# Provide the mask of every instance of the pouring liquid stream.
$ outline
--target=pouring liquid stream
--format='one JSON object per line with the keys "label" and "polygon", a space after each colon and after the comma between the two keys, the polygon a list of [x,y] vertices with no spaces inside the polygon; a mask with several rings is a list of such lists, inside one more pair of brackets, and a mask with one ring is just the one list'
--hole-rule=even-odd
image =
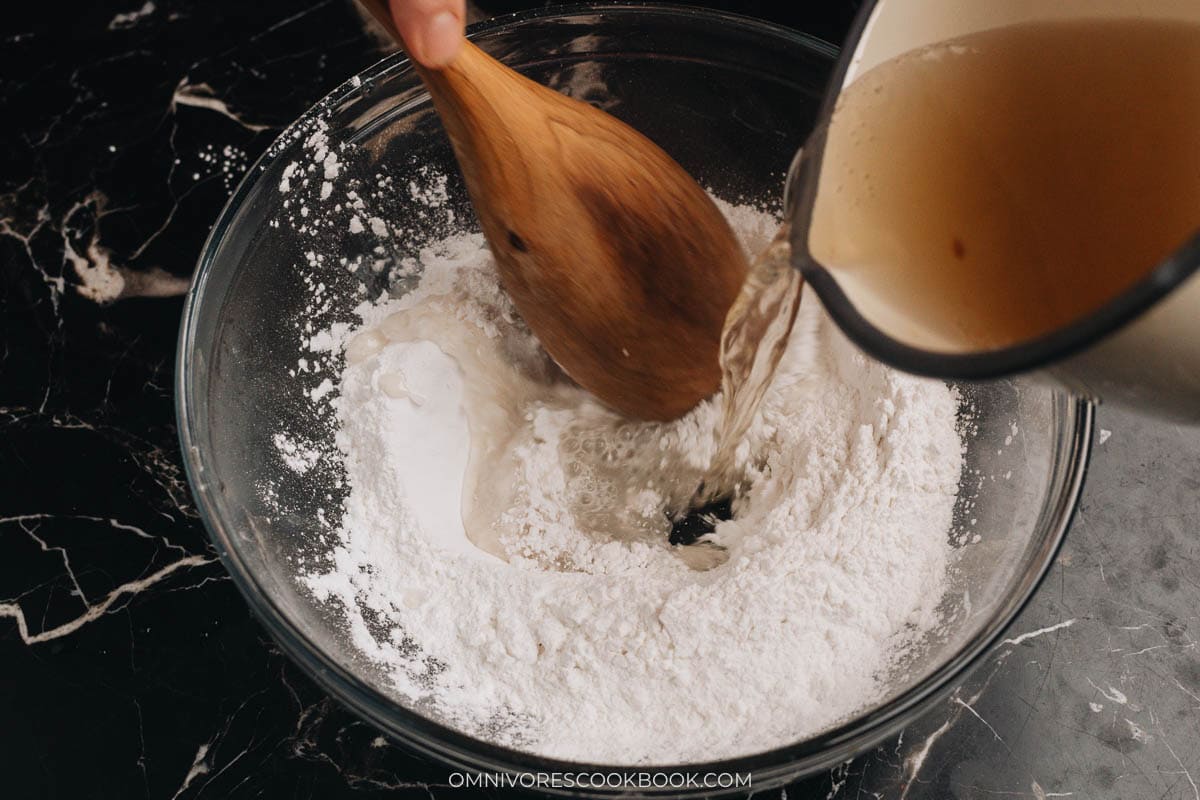
{"label": "pouring liquid stream", "polygon": [[[721,339],[720,359],[722,370],[722,415],[717,447],[705,481],[706,486],[721,487],[730,479],[738,459],[738,450],[784,353],[798,311],[803,283],[800,272],[791,265],[788,229],[786,224],[750,267],[746,281],[728,315]],[[706,501],[705,492],[702,486],[700,497]]]}
{"label": "pouring liquid stream", "polygon": [[[727,316],[722,335],[720,351],[722,407],[715,451],[705,476],[688,505],[690,513],[675,521],[670,540],[672,544],[693,544],[700,537],[711,532],[720,518],[728,518],[731,511],[731,494],[737,493],[736,474],[744,439],[785,351],[800,304],[803,282],[800,272],[791,265],[791,248],[788,240],[789,226],[784,225],[770,244],[752,263],[742,288]],[[715,566],[720,560],[715,558],[707,567]],[[704,568],[693,558],[693,566]]]}

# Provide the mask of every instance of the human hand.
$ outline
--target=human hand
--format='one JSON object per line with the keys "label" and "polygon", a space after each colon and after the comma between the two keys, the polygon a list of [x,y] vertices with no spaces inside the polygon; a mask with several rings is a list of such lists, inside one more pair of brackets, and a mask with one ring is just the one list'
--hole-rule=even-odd
{"label": "human hand", "polygon": [[465,0],[389,0],[389,8],[396,27],[403,39],[407,51],[411,58],[424,66],[434,68],[445,66],[456,56],[464,40]]}

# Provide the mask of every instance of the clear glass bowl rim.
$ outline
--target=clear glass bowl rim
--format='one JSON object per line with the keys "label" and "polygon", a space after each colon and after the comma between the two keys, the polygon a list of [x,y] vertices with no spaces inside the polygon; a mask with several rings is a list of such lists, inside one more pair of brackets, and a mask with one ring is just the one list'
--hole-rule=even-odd
{"label": "clear glass bowl rim", "polygon": [[[410,711],[363,682],[314,646],[278,606],[241,559],[205,480],[206,460],[198,443],[205,440],[206,424],[193,413],[190,399],[196,391],[191,353],[216,252],[260,174],[284,150],[272,144],[249,169],[223,209],[204,244],[182,314],[176,360],[176,413],[184,467],[204,526],[222,562],[256,617],[293,661],[299,664],[320,686],[364,718],[413,749],[458,769],[518,773],[598,773],[620,776],[656,771],[706,773],[752,773],[754,793],[838,765],[900,730],[953,689],[989,652],[1032,598],[1057,554],[1077,508],[1091,450],[1094,408],[1088,401],[1062,396],[1057,399],[1071,438],[1064,471],[1066,482],[1059,490],[1054,514],[1037,561],[1021,581],[1023,587],[952,658],[918,684],[888,702],[812,738],[754,755],[695,764],[616,766],[554,760],[496,745],[459,732]],[[643,3],[599,4],[559,5],[501,16],[470,27],[469,39],[539,21],[597,15],[633,17],[649,14],[735,27],[742,32],[772,37],[836,60],[838,47],[793,29],[736,14],[673,4]],[[387,57],[342,83],[284,130],[277,139],[357,93],[359,84],[412,71],[402,52]],[[678,788],[580,787],[569,789],[541,786],[540,791],[571,796],[720,796],[746,792],[736,787],[687,791]]]}

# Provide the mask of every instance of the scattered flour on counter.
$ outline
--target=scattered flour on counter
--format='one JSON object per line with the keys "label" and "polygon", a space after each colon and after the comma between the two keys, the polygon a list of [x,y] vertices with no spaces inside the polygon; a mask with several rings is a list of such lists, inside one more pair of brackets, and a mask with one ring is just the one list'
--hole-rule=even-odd
{"label": "scattered flour on counter", "polygon": [[[482,236],[466,232],[427,247],[402,273],[421,272],[419,286],[402,296],[362,304],[359,324],[312,333],[311,348],[346,360],[337,386],[322,383],[312,400],[332,403],[349,488],[331,557],[304,578],[319,600],[339,607],[357,649],[389,672],[397,696],[471,735],[545,756],[617,764],[694,762],[748,754],[790,743],[832,726],[878,698],[883,681],[910,644],[938,625],[962,455],[954,393],[942,384],[904,376],[865,359],[839,334],[812,297],[807,297],[780,370],[747,437],[732,520],[721,522],[705,546],[724,548],[725,563],[699,572],[667,544],[668,514],[686,498],[712,455],[718,404],[710,399],[675,423],[638,423],[616,417],[562,377],[517,316],[499,284]],[[778,222],[766,212],[722,205],[750,252],[765,246]],[[410,191],[444,196],[444,183]]]}

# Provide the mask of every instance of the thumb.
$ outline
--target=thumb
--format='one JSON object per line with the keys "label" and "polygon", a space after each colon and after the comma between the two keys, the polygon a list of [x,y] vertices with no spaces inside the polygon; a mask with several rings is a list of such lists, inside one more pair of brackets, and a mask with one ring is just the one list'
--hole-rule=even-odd
{"label": "thumb", "polygon": [[424,66],[432,68],[444,67],[457,55],[463,42],[465,10],[465,0],[389,0],[390,9],[397,28],[411,57]]}

